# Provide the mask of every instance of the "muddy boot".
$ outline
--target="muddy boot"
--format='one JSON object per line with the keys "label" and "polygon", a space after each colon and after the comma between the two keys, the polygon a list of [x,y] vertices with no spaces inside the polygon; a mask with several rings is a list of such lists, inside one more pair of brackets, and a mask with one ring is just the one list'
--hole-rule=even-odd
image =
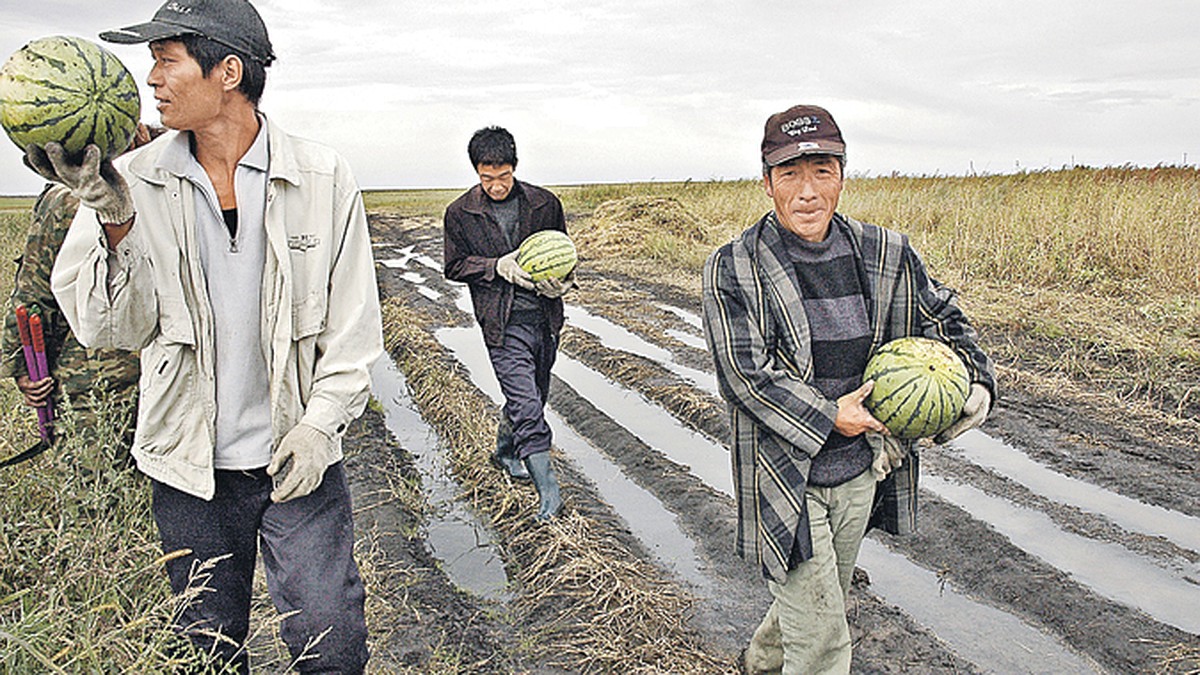
{"label": "muddy boot", "polygon": [[530,474],[521,461],[516,457],[512,426],[506,415],[501,414],[498,426],[495,449],[491,456],[491,463],[497,468],[507,473],[512,479],[524,481],[530,480]]}
{"label": "muddy boot", "polygon": [[561,509],[563,504],[556,476],[551,464],[550,453],[547,451],[532,454],[523,461],[533,481],[540,498],[540,508],[535,520],[544,521],[555,517]]}

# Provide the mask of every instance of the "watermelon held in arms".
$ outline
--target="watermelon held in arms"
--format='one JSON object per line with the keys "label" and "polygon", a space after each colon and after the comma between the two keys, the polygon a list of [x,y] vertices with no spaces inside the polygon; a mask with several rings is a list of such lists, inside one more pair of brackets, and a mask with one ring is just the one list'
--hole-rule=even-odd
{"label": "watermelon held in arms", "polygon": [[896,438],[908,440],[934,436],[947,428],[960,416],[970,388],[969,374],[961,359],[948,345],[936,340],[918,337],[907,337],[891,341],[880,347],[870,359],[864,373],[863,381],[874,380],[875,386],[863,404]]}
{"label": "watermelon held in arms", "polygon": [[532,276],[535,282],[552,277],[562,279],[574,269],[578,261],[576,248],[570,238],[563,232],[556,230],[541,230],[530,235],[519,246],[516,261],[518,265]]}
{"label": "watermelon held in arms", "polygon": [[80,37],[54,36],[35,40],[12,54],[0,69],[0,123],[14,143],[23,150],[31,143],[43,148],[49,142],[59,142],[73,161],[81,160],[84,148],[89,144],[96,144],[105,158],[114,157],[128,148],[136,131],[140,112],[140,101],[135,79],[115,55],[99,46]]}

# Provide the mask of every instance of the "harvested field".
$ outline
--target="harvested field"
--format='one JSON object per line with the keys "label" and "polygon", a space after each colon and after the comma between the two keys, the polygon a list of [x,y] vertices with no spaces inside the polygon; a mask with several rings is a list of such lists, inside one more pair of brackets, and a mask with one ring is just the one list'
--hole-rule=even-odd
{"label": "harvested field", "polygon": [[[735,660],[770,601],[759,573],[732,553],[735,521],[728,453],[728,423],[699,327],[699,263],[762,203],[761,195],[729,185],[682,184],[673,186],[583,186],[561,189],[581,255],[580,288],[571,292],[548,410],[567,510],[551,525],[530,523],[538,499],[529,485],[511,482],[488,464],[500,397],[463,287],[443,280],[440,211],[454,191],[367,194],[389,357],[373,371],[375,400],[347,436],[347,468],[355,498],[358,557],[367,587],[373,673],[736,673]],[[885,224],[878,214],[903,219],[938,275],[969,290],[963,300],[1000,367],[1001,400],[983,429],[946,446],[922,447],[921,532],[900,538],[875,533],[864,542],[849,606],[856,673],[1200,673],[1200,357],[1192,276],[1116,265],[1089,268],[1066,255],[1086,233],[1075,227],[1040,245],[1063,263],[1056,271],[1043,259],[1030,276],[978,264],[1003,238],[947,236],[941,224],[971,220],[974,202],[1024,208],[1008,188],[1047,192],[1029,203],[1078,207],[1063,185],[1096,202],[1094,186],[1114,183],[1152,190],[1156,209],[1191,224],[1182,235],[1195,238],[1194,206],[1170,196],[1195,175],[1073,172],[1060,184],[1045,176],[998,179],[996,189],[962,178],[949,193],[970,195],[934,205],[889,193],[887,180],[848,190],[849,212]],[[0,476],[0,491],[26,501],[5,503],[0,543],[0,668],[4,672],[171,672],[170,599],[139,474],[125,471],[88,479],[60,459],[42,458]],[[277,619],[262,588],[255,602],[254,672],[280,672],[289,664],[274,636]],[[34,430],[10,387],[0,392],[6,455],[29,444]],[[916,195],[949,189],[933,179],[888,179]],[[1137,276],[1174,279],[1177,287],[1148,292]],[[16,246],[16,224],[0,230],[8,250]],[[103,518],[97,504],[118,505],[120,519]],[[1080,217],[1102,219],[1108,207],[1092,205]],[[121,492],[118,500],[87,492],[88,487]],[[1150,258],[1164,254],[1143,232]]]}
{"label": "harvested field", "polygon": [[[408,379],[414,398],[430,395],[437,401],[421,408],[446,445],[467,500],[499,535],[515,597],[508,605],[528,640],[512,645],[531,672],[735,672],[734,659],[769,602],[757,573],[732,554],[734,516],[730,490],[724,406],[715,395],[698,325],[698,288],[647,275],[639,265],[594,264],[586,257],[580,271],[582,286],[568,298],[568,317],[549,405],[571,514],[548,533],[527,532],[535,497],[528,487],[507,485],[486,463],[498,395],[461,286],[446,283],[440,273],[440,226],[435,219],[378,215],[374,220],[381,290],[388,299],[389,343],[401,371],[435,369],[437,384]],[[1104,423],[1098,406],[1078,387],[1048,399],[1047,382],[1010,361],[1001,370],[1005,395],[985,430],[949,447],[924,447],[922,531],[907,539],[874,534],[864,546],[850,611],[856,646],[854,672],[1185,672],[1196,667],[1200,614],[1186,598],[1200,597],[1197,496],[1192,423],[1175,420],[1176,434],[1133,433],[1132,425]],[[651,210],[675,210],[672,202],[633,200],[600,208],[597,217],[620,211],[633,221],[608,233],[580,232],[583,252],[612,247]],[[592,567],[606,566],[613,576],[578,577],[579,570],[545,570],[580,527],[587,527]],[[520,495],[517,512],[488,503],[498,495]],[[635,592],[623,587],[629,576],[647,583]],[[471,441],[461,436],[464,425],[475,429]],[[544,584],[567,586],[546,594]],[[588,616],[616,623],[594,625]],[[661,660],[685,652],[683,661]]]}

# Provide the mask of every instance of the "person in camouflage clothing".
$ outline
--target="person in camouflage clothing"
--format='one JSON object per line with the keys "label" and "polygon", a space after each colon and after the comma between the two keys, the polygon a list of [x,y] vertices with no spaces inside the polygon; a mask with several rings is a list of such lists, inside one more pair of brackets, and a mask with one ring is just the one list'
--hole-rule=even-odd
{"label": "person in camouflage clothing", "polygon": [[[7,306],[0,341],[0,377],[12,377],[28,405],[36,408],[50,399],[60,407],[65,400],[77,415],[75,429],[95,429],[101,408],[112,409],[119,419],[105,419],[105,426],[117,424],[116,437],[123,439],[122,450],[127,451],[132,442],[139,375],[139,358],[136,352],[113,349],[87,349],[76,340],[51,291],[50,276],[56,257],[79,205],[78,200],[66,186],[50,182],[35,203],[27,242],[18,264],[13,293]],[[15,309],[19,304],[41,313],[50,377],[34,382],[29,377],[18,330]],[[165,131],[163,127],[139,125],[130,149],[146,144]],[[62,434],[61,423],[55,431]]]}
{"label": "person in camouflage clothing", "polygon": [[[98,406],[109,406],[122,412],[120,422],[124,430],[132,431],[139,372],[138,357],[135,352],[111,349],[87,349],[76,340],[59,309],[50,287],[50,275],[57,254],[78,207],[78,201],[64,185],[53,183],[47,185],[34,206],[31,226],[25,248],[18,264],[13,293],[6,308],[3,331],[0,335],[4,358],[0,366],[0,376],[13,377],[28,406],[35,407],[52,399],[61,409],[64,399],[79,416],[76,429],[93,428]],[[36,306],[42,318],[50,377],[35,382],[29,378],[17,326],[15,308],[22,304],[31,310]]]}

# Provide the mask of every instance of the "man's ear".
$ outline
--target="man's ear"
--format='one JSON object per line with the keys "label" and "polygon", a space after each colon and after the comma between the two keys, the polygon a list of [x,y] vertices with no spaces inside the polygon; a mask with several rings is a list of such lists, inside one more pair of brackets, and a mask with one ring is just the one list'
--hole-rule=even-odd
{"label": "man's ear", "polygon": [[225,91],[231,91],[235,90],[239,87],[242,80],[244,66],[240,58],[232,54],[226,56],[218,65],[216,68],[219,72]]}
{"label": "man's ear", "polygon": [[763,186],[766,193],[768,197],[773,197],[773,188],[769,172],[763,175]]}

